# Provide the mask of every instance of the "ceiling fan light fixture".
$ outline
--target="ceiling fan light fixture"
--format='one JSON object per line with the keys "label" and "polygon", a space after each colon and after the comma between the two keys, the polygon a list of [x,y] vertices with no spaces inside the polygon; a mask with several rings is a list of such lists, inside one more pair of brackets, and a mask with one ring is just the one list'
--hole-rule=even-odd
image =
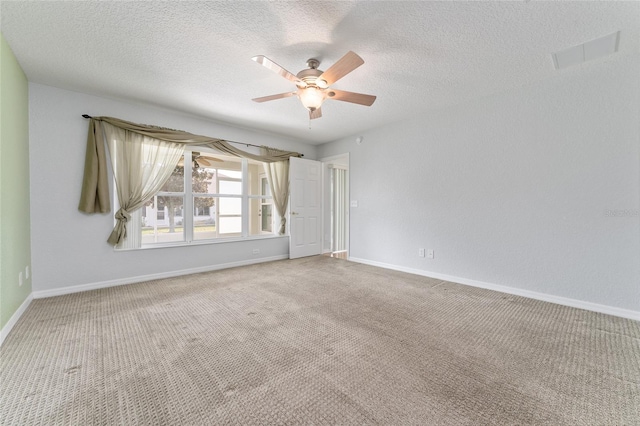
{"label": "ceiling fan light fixture", "polygon": [[322,104],[325,98],[324,92],[320,88],[312,86],[308,86],[308,87],[298,90],[298,96],[304,107],[310,111],[314,111],[319,108]]}

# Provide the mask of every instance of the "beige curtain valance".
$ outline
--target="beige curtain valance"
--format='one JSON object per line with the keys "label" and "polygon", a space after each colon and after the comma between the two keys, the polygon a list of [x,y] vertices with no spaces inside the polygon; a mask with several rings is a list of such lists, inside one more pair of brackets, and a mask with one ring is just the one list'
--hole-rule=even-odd
{"label": "beige curtain valance", "polygon": [[267,163],[286,161],[291,157],[301,157],[300,153],[289,151],[284,151],[271,148],[262,155],[253,154],[236,148],[225,140],[192,134],[184,131],[139,124],[111,117],[91,117],[88,132],[84,175],[79,210],[88,213],[106,213],[110,211],[109,190],[104,136],[101,124],[103,122],[124,130],[166,142],[183,144],[191,146],[200,146],[209,147],[226,154]]}

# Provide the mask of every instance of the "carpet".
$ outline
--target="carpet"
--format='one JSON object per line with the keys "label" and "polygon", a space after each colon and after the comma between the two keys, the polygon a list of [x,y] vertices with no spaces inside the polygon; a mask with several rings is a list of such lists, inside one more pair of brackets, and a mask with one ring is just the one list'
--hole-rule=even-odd
{"label": "carpet", "polygon": [[256,265],[34,300],[0,349],[0,423],[4,425],[249,425],[306,424],[375,425],[640,425],[640,322],[322,256]]}

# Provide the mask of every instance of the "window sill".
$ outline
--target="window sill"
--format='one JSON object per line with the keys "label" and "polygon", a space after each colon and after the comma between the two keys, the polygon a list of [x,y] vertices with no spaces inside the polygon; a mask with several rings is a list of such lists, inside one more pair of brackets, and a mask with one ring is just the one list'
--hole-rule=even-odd
{"label": "window sill", "polygon": [[162,243],[147,245],[137,248],[114,248],[114,252],[123,252],[144,250],[169,248],[180,247],[187,247],[205,245],[210,245],[241,242],[248,241],[263,240],[276,239],[289,238],[289,235],[269,235],[263,236],[256,235],[252,236],[239,238],[237,237],[221,239],[223,238],[212,240],[213,239],[205,240],[200,240],[188,242]]}

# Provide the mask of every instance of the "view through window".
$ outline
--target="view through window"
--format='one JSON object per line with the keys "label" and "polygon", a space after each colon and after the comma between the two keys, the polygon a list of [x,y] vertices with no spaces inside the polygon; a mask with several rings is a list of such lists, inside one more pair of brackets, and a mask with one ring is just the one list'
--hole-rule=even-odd
{"label": "view through window", "polygon": [[184,156],[165,185],[147,204],[133,214],[127,226],[127,238],[118,248],[137,248],[147,246],[170,244],[186,244],[196,241],[230,239],[273,234],[273,206],[268,182],[261,162],[208,152],[200,152],[185,150]]}

